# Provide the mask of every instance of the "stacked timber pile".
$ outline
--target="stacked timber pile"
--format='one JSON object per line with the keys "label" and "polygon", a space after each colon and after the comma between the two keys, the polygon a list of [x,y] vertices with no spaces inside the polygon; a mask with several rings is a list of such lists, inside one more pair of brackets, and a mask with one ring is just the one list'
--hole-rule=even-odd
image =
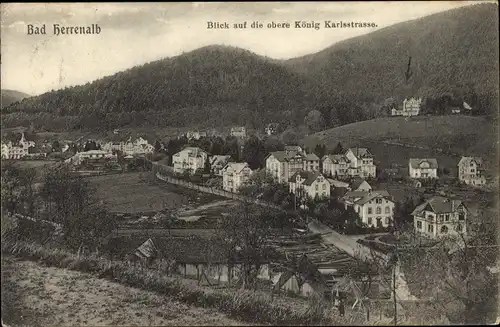
{"label": "stacked timber pile", "polygon": [[277,236],[268,242],[277,254],[279,254],[279,258],[270,265],[273,272],[278,273],[283,272],[287,270],[290,262],[295,258],[299,258],[305,254],[309,260],[323,276],[327,286],[330,290],[337,281],[348,274],[351,268],[357,265],[356,260],[345,252],[333,246],[322,244],[321,234],[314,233],[304,235],[294,234],[283,236]]}

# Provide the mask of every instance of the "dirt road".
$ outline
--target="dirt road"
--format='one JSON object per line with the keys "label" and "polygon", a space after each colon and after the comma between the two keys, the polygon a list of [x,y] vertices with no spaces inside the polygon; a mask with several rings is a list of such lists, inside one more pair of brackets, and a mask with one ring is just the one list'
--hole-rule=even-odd
{"label": "dirt road", "polygon": [[214,310],[194,307],[148,292],[99,279],[91,275],[63,269],[41,266],[33,262],[21,261],[11,257],[2,256],[2,321],[11,327],[18,326],[55,326],[59,325],[94,326],[162,326],[203,325],[219,326],[226,325],[243,325],[242,323],[228,318],[224,315]]}

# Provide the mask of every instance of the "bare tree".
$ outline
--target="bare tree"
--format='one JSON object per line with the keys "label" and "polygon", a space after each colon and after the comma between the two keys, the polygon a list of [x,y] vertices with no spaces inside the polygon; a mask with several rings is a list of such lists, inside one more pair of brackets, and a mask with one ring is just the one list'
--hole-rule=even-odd
{"label": "bare tree", "polygon": [[231,214],[221,218],[218,223],[218,232],[217,237],[225,246],[228,251],[228,258],[230,262],[237,256],[242,265],[241,271],[243,282],[243,288],[249,288],[255,285],[256,278],[263,264],[267,262],[269,251],[267,243],[271,230],[262,207],[246,203],[242,203]]}

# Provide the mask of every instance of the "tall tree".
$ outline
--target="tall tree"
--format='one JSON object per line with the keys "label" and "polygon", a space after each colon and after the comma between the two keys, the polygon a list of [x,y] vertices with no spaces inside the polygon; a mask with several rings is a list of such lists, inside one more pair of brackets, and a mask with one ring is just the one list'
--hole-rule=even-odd
{"label": "tall tree", "polygon": [[242,262],[241,278],[243,282],[243,288],[252,288],[255,284],[257,277],[263,264],[267,262],[269,257],[270,249],[267,242],[270,236],[270,219],[268,219],[268,213],[259,206],[243,203],[233,211],[231,215],[223,216],[218,222],[217,239],[222,242],[229,251],[228,255],[230,258],[239,257]]}
{"label": "tall tree", "polygon": [[265,149],[263,144],[256,136],[252,135],[245,143],[242,152],[242,160],[248,163],[251,169],[253,170],[263,167],[264,161],[266,154]]}
{"label": "tall tree", "polygon": [[336,146],[332,153],[335,154],[343,154],[345,150],[342,145],[340,141],[339,141]]}

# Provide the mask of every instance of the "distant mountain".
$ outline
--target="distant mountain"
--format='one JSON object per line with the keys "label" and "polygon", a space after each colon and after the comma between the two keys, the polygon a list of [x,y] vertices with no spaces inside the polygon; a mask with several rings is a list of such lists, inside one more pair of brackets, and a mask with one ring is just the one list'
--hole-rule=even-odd
{"label": "distant mountain", "polygon": [[[106,130],[128,126],[157,127],[214,127],[237,125],[262,128],[265,123],[274,122],[296,125],[305,124],[315,131],[331,127],[383,116],[382,103],[390,97],[398,104],[408,95],[447,99],[433,102],[436,106],[445,106],[449,99],[464,100],[481,114],[496,111],[498,98],[498,13],[496,4],[478,4],[436,14],[412,21],[398,24],[365,35],[340,42],[320,52],[299,58],[283,61],[263,57],[246,50],[224,46],[207,46],[188,53],[138,66],[83,85],[50,92],[10,105],[2,110],[2,127],[26,126],[33,122],[37,129],[59,130],[94,129]],[[412,75],[407,84],[404,80],[410,56]]]}
{"label": "distant mountain", "polygon": [[[418,19],[393,25],[374,32],[340,42],[320,52],[289,60],[285,62],[288,67],[309,77],[321,81],[327,89],[350,93],[361,99],[378,102],[391,97],[396,97],[401,101],[406,96],[437,96],[447,92],[464,94],[474,91],[479,94],[491,92],[498,94],[499,60],[498,37],[499,33],[498,4],[489,3],[463,7],[435,14]],[[405,77],[410,55],[412,76],[407,85]]]}
{"label": "distant mountain", "polygon": [[28,94],[13,90],[3,89],[1,91],[1,107],[3,108],[8,106],[11,104],[21,100],[30,96]]}

